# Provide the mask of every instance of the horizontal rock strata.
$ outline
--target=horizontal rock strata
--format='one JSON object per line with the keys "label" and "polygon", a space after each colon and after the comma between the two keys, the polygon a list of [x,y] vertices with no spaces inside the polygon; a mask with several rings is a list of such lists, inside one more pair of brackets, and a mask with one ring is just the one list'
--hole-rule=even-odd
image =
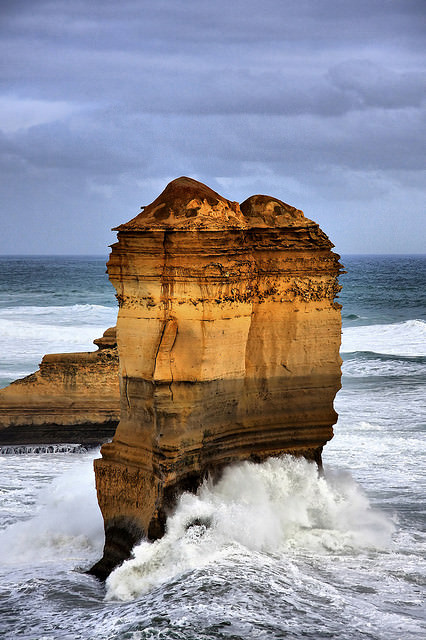
{"label": "horizontal rock strata", "polygon": [[113,436],[119,420],[119,395],[118,354],[116,342],[115,328],[110,328],[104,333],[103,337],[93,341],[99,348],[94,352],[55,354],[45,355],[37,372],[15,382],[0,391],[0,445],[26,444],[77,443],[93,445],[102,443]]}
{"label": "horizontal rock strata", "polygon": [[109,277],[116,290],[119,303],[117,330],[121,378],[121,418],[114,440],[102,447],[102,459],[95,461],[98,501],[104,517],[106,539],[103,559],[93,567],[93,573],[103,578],[129,554],[134,543],[142,537],[154,539],[163,534],[166,513],[182,490],[195,490],[207,473],[218,474],[225,464],[248,459],[259,461],[271,456],[289,452],[320,462],[322,446],[333,436],[332,426],[337,419],[332,403],[340,384],[340,306],[333,300],[338,292],[339,257],[331,251],[332,244],[316,223],[306,218],[302,212],[274,198],[257,195],[240,204],[229,201],[197,181],[181,177],[169,184],[163,193],[134,219],[118,227],[118,242],[113,245],[108,267]]}

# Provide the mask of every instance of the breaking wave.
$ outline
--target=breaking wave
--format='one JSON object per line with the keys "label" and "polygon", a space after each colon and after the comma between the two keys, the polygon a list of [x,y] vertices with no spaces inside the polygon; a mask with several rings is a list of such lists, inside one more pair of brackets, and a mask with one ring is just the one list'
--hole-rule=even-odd
{"label": "breaking wave", "polygon": [[392,324],[361,326],[355,327],[347,327],[343,330],[341,350],[343,354],[358,352],[371,352],[380,354],[412,357],[419,356],[426,356],[426,321],[418,319],[414,319]]}
{"label": "breaking wave", "polygon": [[393,525],[384,515],[370,508],[369,502],[356,483],[346,474],[333,474],[326,479],[318,474],[317,466],[302,459],[285,456],[279,458],[272,458],[261,464],[245,462],[227,468],[217,485],[206,480],[196,495],[186,494],[181,496],[174,514],[168,518],[166,533],[163,538],[153,543],[143,542],[134,548],[134,557],[115,570],[107,580],[107,599],[124,601],[136,598],[182,574],[218,561],[245,562],[250,554],[286,555],[293,554],[347,554],[368,548],[383,549],[390,544]]}
{"label": "breaking wave", "polygon": [[[28,500],[27,513],[21,509],[18,521],[6,525],[0,532],[0,564],[37,564],[70,558],[73,562],[85,554],[95,558],[101,554],[103,539],[103,520],[98,506],[93,471],[93,452],[83,455],[80,460],[76,455],[71,467],[35,492],[32,498]],[[10,487],[9,508],[13,511],[13,501],[19,502],[18,487]],[[39,456],[30,458],[24,462],[35,470],[39,468],[35,461]],[[2,459],[2,464],[9,463],[6,456]],[[28,486],[25,491],[31,491]]]}
{"label": "breaking wave", "polygon": [[342,373],[346,376],[353,377],[378,376],[395,378],[399,376],[403,378],[417,376],[423,376],[426,372],[426,356],[394,356],[369,352],[354,352],[356,353],[345,354],[342,369]]}
{"label": "breaking wave", "polygon": [[79,444],[70,444],[66,443],[64,444],[45,444],[23,445],[6,445],[0,446],[0,455],[26,455],[59,453],[76,454],[88,453],[89,447]]}
{"label": "breaking wave", "polygon": [[3,366],[1,374],[0,385],[4,386],[13,380],[33,372],[37,369],[43,355],[50,353],[89,351],[97,350],[92,340],[101,336],[106,329],[116,323],[117,308],[98,305],[80,304],[65,306],[51,306],[39,307],[35,306],[0,308],[0,348],[2,355]]}

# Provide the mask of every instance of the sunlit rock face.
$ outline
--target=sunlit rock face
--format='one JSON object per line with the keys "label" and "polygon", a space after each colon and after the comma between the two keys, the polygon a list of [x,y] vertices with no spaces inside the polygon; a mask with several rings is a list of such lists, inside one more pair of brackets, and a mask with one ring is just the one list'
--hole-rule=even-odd
{"label": "sunlit rock face", "polygon": [[44,356],[38,371],[22,379],[16,381],[0,391],[0,445],[65,443],[100,444],[113,436],[119,420],[120,406],[118,368],[118,358],[115,327],[106,330],[101,338],[94,340],[99,350],[93,352],[50,354]]}
{"label": "sunlit rock face", "polygon": [[104,556],[92,571],[102,578],[127,556],[135,542],[145,536],[152,539],[162,536],[166,514],[182,490],[194,490],[208,473],[217,475],[226,464],[247,459],[258,461],[287,452],[320,462],[322,446],[332,437],[336,416],[332,403],[340,384],[340,307],[334,300],[338,290],[339,257],[331,251],[332,244],[316,223],[304,217],[302,212],[270,196],[255,195],[241,204],[229,201],[202,184],[186,177],[172,181],[160,196],[131,221],[118,227],[118,242],[113,245],[108,267],[109,277],[116,290],[119,303],[117,334],[120,365],[121,419],[113,441],[101,447],[102,458],[95,462],[98,501],[104,517],[106,538]]}

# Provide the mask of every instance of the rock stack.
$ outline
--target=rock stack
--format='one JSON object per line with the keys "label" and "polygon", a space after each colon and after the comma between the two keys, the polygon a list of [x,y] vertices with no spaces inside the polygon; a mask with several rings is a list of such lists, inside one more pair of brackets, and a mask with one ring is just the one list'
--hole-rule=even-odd
{"label": "rock stack", "polygon": [[92,568],[92,572],[102,578],[131,553],[132,546],[143,537],[155,539],[163,534],[166,515],[181,491],[196,489],[208,473],[217,476],[226,464],[249,459],[257,461],[286,452],[320,462],[322,447],[332,436],[336,415],[332,404],[340,383],[340,306],[334,301],[338,291],[339,257],[331,251],[333,245],[317,224],[306,218],[302,212],[271,196],[255,195],[240,204],[227,200],[200,182],[184,177],[171,181],[162,194],[136,217],[118,227],[118,242],[113,245],[107,270],[119,302],[117,335],[120,363],[121,419],[113,441],[101,447],[102,458],[95,461],[98,498],[105,524],[105,556]]}

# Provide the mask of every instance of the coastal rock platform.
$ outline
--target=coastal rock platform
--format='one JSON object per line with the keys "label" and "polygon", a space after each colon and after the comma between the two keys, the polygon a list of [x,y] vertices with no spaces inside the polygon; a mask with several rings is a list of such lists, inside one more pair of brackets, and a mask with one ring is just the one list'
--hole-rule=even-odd
{"label": "coastal rock platform", "polygon": [[5,388],[0,390],[0,446],[7,445],[64,443],[76,443],[94,446],[103,443],[114,435],[119,419],[119,380],[118,371],[119,365],[115,327],[106,330],[101,338],[94,340],[99,350],[92,352],[56,354],[44,355],[38,371],[22,379],[17,380]]}

